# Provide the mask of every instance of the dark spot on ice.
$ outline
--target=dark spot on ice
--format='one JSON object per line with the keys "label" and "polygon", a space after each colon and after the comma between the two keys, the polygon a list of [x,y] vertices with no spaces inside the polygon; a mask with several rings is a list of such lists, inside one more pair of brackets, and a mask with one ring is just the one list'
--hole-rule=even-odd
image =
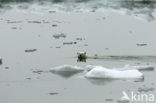
{"label": "dark spot on ice", "polygon": [[53,93],[49,93],[49,95],[58,95],[60,93],[56,92],[51,92]]}
{"label": "dark spot on ice", "polygon": [[28,49],[24,51],[28,53],[30,52],[34,52],[38,50],[36,49]]}

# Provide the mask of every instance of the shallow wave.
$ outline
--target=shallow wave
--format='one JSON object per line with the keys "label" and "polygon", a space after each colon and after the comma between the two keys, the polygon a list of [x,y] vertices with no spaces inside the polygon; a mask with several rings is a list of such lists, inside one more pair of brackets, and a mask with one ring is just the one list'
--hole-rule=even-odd
{"label": "shallow wave", "polygon": [[123,13],[127,15],[129,15],[140,18],[143,18],[149,21],[155,20],[152,14],[155,9],[155,7],[156,1],[152,1],[148,0],[148,1],[143,0],[137,1],[133,1],[121,0],[123,1],[117,0],[32,0],[0,0],[0,8],[7,10],[11,10],[13,9],[19,11],[25,11],[43,13],[48,13],[61,11],[66,12],[94,12],[101,11],[99,12],[107,11],[112,12],[116,11],[119,13]]}

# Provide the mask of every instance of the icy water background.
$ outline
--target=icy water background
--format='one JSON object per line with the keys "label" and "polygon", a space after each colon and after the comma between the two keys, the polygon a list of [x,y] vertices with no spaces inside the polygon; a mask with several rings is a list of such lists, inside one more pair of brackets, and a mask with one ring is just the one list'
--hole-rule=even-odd
{"label": "icy water background", "polygon": [[[155,5],[154,1],[145,2],[139,1],[135,2],[127,1],[113,1],[101,0],[97,1],[93,0],[81,1],[59,1],[48,2],[36,1],[30,2],[16,1],[9,1],[5,2],[1,0],[0,29],[0,55],[3,59],[3,63],[0,67],[0,103],[76,103],[122,103],[118,101],[122,96],[122,91],[129,93],[133,90],[136,94],[141,88],[143,92],[148,94],[152,93],[156,96],[155,88],[156,82],[156,71],[142,71],[145,77],[143,81],[131,81],[99,79],[97,80],[88,79],[84,78],[85,73],[83,72],[67,78],[47,71],[51,68],[65,64],[76,65],[83,67],[89,64],[96,65],[100,65],[108,68],[121,67],[128,64],[133,65],[151,65],[156,66],[156,52],[155,43],[156,23],[155,19],[156,15],[155,10]],[[116,55],[122,57],[117,59],[89,59],[85,62],[77,62],[76,54],[80,51],[86,51],[88,55],[92,56],[96,54],[100,56]],[[134,58],[122,58],[123,54],[125,56],[134,56]],[[64,36],[58,37],[56,36],[60,34]]]}
{"label": "icy water background", "polygon": [[131,15],[135,17],[143,18],[149,21],[151,21],[155,19],[152,14],[155,8],[155,5],[156,1],[154,0],[1,0],[0,3],[0,7],[4,9],[1,10],[1,12],[4,12],[6,10],[21,11],[25,12],[27,11],[35,13],[41,13],[61,11],[64,12],[88,12],[105,11],[114,11],[122,13],[127,15]]}

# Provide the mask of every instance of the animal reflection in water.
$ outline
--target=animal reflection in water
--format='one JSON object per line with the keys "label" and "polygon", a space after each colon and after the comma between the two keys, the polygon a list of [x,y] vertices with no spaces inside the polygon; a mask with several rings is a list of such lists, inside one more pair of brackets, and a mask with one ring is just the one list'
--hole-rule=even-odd
{"label": "animal reflection in water", "polygon": [[144,60],[142,61],[146,60],[150,60],[154,61],[155,60],[156,62],[156,56],[147,56],[139,55],[141,56],[133,55],[135,56],[131,55],[122,55],[110,56],[112,55],[108,56],[110,55],[106,56],[99,56],[96,54],[93,56],[88,56],[86,52],[78,52],[77,55],[77,62],[86,62],[87,59],[101,59],[116,60]]}

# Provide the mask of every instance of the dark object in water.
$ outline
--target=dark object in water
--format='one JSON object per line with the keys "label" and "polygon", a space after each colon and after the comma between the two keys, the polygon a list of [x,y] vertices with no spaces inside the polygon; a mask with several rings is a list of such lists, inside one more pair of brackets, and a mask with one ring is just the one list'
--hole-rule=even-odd
{"label": "dark object in water", "polygon": [[36,70],[32,72],[35,73],[40,74],[44,72],[43,70]]}
{"label": "dark object in water", "polygon": [[56,46],[56,48],[62,48],[60,46]]}
{"label": "dark object in water", "polygon": [[52,27],[57,27],[57,24],[53,24]]}
{"label": "dark object in water", "polygon": [[36,23],[40,24],[42,22],[38,21],[28,21],[28,23]]}
{"label": "dark object in water", "polygon": [[150,87],[152,88],[145,87],[141,87],[143,88],[139,87],[138,90],[140,92],[148,92],[156,90],[154,89],[156,88]]}
{"label": "dark object in water", "polygon": [[48,94],[52,95],[58,95],[60,93],[54,92]]}
{"label": "dark object in water", "polygon": [[[77,55],[77,61],[80,62],[86,62],[86,59],[105,59],[120,60],[136,60],[149,59],[153,58],[154,59],[155,58],[156,60],[156,56],[142,56],[144,55],[136,56],[131,55],[129,56],[130,55],[125,56],[127,55],[123,55],[119,56],[121,55],[115,56],[111,55],[105,56],[98,56],[97,54],[93,56],[89,56],[85,53],[87,52],[78,52]],[[155,68],[152,67],[150,68],[149,69],[149,70],[153,70]]]}
{"label": "dark object in water", "polygon": [[147,44],[135,44],[138,46],[147,46]]}
{"label": "dark object in water", "polygon": [[77,44],[77,42],[64,42],[63,45],[68,45]]}
{"label": "dark object in water", "polygon": [[38,50],[36,49],[29,49],[25,50],[25,52],[34,52]]}
{"label": "dark object in water", "polygon": [[31,80],[31,78],[26,78],[27,80]]}
{"label": "dark object in water", "polygon": [[63,45],[72,45],[74,43],[72,42],[64,42]]}
{"label": "dark object in water", "polygon": [[0,65],[2,65],[3,61],[2,63],[2,58],[0,58]]}
{"label": "dark object in water", "polygon": [[109,101],[110,102],[114,100],[112,99],[105,99],[105,101]]}
{"label": "dark object in water", "polygon": [[80,62],[86,62],[87,57],[86,52],[78,52],[77,54],[78,58],[77,61]]}
{"label": "dark object in water", "polygon": [[47,11],[50,13],[56,13],[56,11]]}
{"label": "dark object in water", "polygon": [[66,38],[66,35],[63,33],[59,33],[61,34],[56,34],[52,36],[56,39],[62,38],[60,37],[65,38]]}
{"label": "dark object in water", "polygon": [[11,27],[11,29],[17,29],[17,27]]}
{"label": "dark object in water", "polygon": [[9,67],[5,67],[5,69],[9,69]]}

